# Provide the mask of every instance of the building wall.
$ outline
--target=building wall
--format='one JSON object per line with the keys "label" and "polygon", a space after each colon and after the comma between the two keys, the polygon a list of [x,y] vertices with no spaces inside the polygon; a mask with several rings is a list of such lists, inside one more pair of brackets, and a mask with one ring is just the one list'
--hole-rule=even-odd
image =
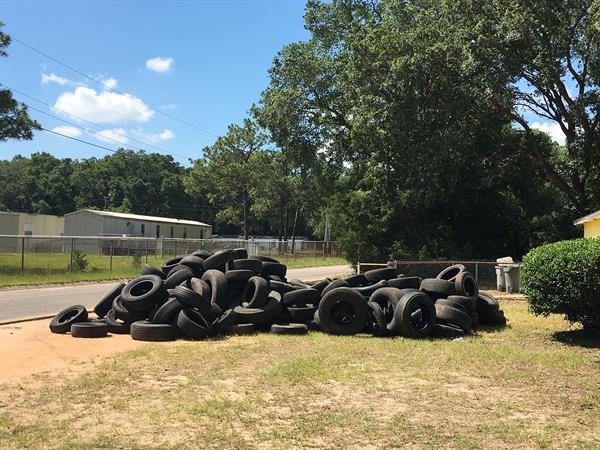
{"label": "building wall", "polygon": [[[211,227],[207,227],[192,225],[186,225],[172,224],[161,222],[153,222],[128,219],[104,217],[103,228],[102,234],[107,235],[125,235],[132,236],[176,238],[199,239],[206,239],[211,237]],[[142,234],[142,226],[145,228]],[[157,226],[160,227],[157,234]],[[171,229],[173,230],[172,236]]]}
{"label": "building wall", "polygon": [[60,216],[37,214],[18,213],[18,217],[19,221],[18,226],[18,234],[46,235],[51,236],[58,236],[64,234],[64,217]]}
{"label": "building wall", "polygon": [[[0,212],[0,235],[17,235],[18,233],[19,216],[15,213],[5,212]],[[0,238],[0,251],[9,252],[16,252],[19,244],[17,238]]]}
{"label": "building wall", "polygon": [[586,222],[584,224],[584,237],[588,238],[589,237],[593,237],[600,236],[600,218],[592,221]]}
{"label": "building wall", "polygon": [[64,236],[97,236],[102,234],[103,226],[103,217],[86,211],[80,211],[65,215],[64,232]]}

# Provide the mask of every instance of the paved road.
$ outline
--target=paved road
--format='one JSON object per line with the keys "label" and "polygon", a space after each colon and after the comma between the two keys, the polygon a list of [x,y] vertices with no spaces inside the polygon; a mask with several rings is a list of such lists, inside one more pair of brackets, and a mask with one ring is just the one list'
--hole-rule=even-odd
{"label": "paved road", "polygon": [[[82,304],[91,309],[114,285],[114,283],[95,283],[79,285],[36,288],[21,288],[14,290],[8,290],[0,291],[0,321],[13,320],[27,317],[53,314],[69,306],[76,304]],[[338,265],[287,270],[289,279],[299,279],[309,281],[351,273],[350,266]]]}

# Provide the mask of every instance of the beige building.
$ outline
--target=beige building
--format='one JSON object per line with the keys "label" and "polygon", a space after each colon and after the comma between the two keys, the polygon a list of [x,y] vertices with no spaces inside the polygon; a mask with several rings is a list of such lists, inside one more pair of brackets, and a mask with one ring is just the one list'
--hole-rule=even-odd
{"label": "beige building", "polygon": [[[64,234],[64,217],[60,216],[0,211],[0,236],[4,235],[13,236],[60,236]],[[0,237],[0,249],[7,251],[19,251],[21,240],[17,238],[4,237]]]}

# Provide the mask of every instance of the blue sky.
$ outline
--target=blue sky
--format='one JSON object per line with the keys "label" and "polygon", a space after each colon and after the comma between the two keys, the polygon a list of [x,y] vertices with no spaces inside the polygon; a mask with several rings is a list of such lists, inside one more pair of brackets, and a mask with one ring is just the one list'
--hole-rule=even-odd
{"label": "blue sky", "polygon": [[[18,100],[101,134],[96,136],[31,109],[31,115],[47,128],[113,149],[122,141],[135,148],[145,147],[137,139],[174,154],[177,161],[187,164],[187,159],[201,157],[201,148],[214,142],[214,136],[178,122],[153,111],[153,107],[217,135],[223,134],[230,123],[239,123],[268,83],[267,71],[277,51],[286,44],[307,38],[308,34],[303,28],[304,0],[244,0],[156,2],[150,1],[51,1],[1,0],[0,21],[6,23],[3,31],[119,91],[112,91],[15,42],[8,49],[9,57],[0,59],[0,83],[51,105],[54,109],[15,93]],[[8,159],[17,154],[28,155],[37,151],[46,151],[58,157],[84,158],[92,156],[102,157],[110,152],[41,131],[30,141],[0,143],[0,159]],[[79,119],[100,123],[103,130]],[[149,151],[160,151],[148,146]]]}

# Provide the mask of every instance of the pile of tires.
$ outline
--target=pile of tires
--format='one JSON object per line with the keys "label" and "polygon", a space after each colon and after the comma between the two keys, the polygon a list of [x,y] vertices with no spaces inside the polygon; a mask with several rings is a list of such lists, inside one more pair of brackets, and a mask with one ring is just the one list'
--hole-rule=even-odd
{"label": "pile of tires", "polygon": [[101,337],[110,334],[130,334],[133,339],[145,341],[169,341],[181,338],[200,340],[224,334],[247,334],[260,331],[294,335],[305,334],[310,330],[319,330],[336,335],[350,335],[368,331],[375,336],[438,337],[461,337],[481,324],[503,325],[507,322],[495,298],[480,293],[472,276],[460,265],[449,267],[434,279],[400,276],[394,268],[379,269],[341,279],[307,282],[286,278],[288,268],[274,259],[262,256],[249,256],[244,248],[225,250],[213,253],[203,250],[170,259],[159,268],[144,264],[139,278],[115,286],[94,308],[95,318],[90,318],[84,306],[76,305],[59,312],[49,324],[53,333],[70,333],[74,337]]}

